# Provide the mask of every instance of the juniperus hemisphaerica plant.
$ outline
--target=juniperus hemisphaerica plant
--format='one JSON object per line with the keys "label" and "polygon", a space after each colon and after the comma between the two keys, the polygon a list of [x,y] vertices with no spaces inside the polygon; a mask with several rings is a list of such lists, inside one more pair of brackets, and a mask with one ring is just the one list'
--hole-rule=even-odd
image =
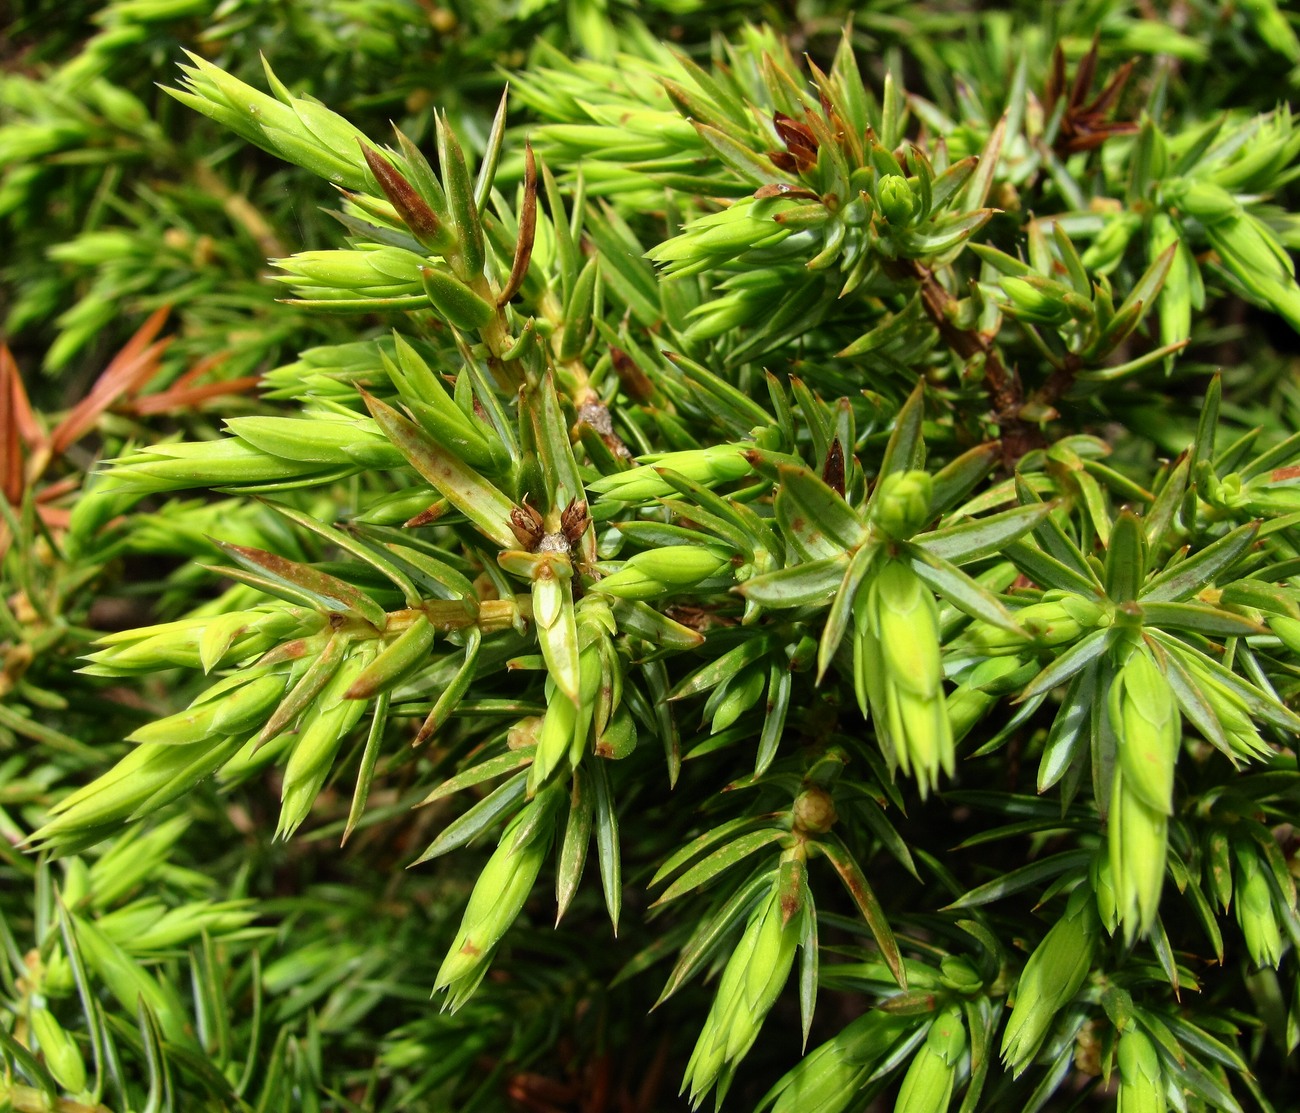
{"label": "juniperus hemisphaerica plant", "polygon": [[[1300,673],[1300,432],[1296,432],[1297,221],[1286,205],[1300,150],[1290,111],[1217,77],[1203,44],[1108,4],[1033,25],[990,13],[969,36],[923,19],[888,67],[859,49],[852,30],[802,59],[776,31],[744,25],[706,50],[679,51],[630,26],[606,61],[540,49],[474,142],[437,115],[431,142],[365,132],[267,72],[256,86],[193,54],[170,94],[255,145],[336,185],[344,236],[272,261],[289,311],[351,316],[353,336],[263,375],[265,407],[229,417],[220,436],[133,446],[106,465],[67,532],[79,552],[131,501],[207,489],[230,501],[203,522],[221,595],[174,621],[100,637],[82,673],[124,684],[163,671],[193,700],[134,728],[116,766],[51,804],[27,844],[67,863],[39,873],[21,1018],[3,1048],[28,1100],[143,1102],[117,1058],[145,1062],[151,1109],[180,1089],[213,1108],[273,1108],[279,1093],[307,1094],[321,1108],[570,1108],[674,1108],[657,1079],[674,1071],[684,1105],[791,1110],[1285,1109],[1287,1061],[1300,1041],[1294,704]],[[257,784],[277,787],[279,812],[239,813],[255,857],[307,840],[342,839],[345,877],[326,888],[194,902],[150,916],[112,909],[137,884],[185,890],[186,873],[163,865],[188,812],[233,810]],[[296,1015],[292,993],[340,963],[367,971],[336,1011],[433,993],[379,1051],[342,1045],[337,1076],[312,1025],[259,1053],[260,1032],[218,1022],[223,997],[238,1015]],[[1226,30],[1209,4],[1179,10],[1267,59],[1300,60],[1283,8],[1257,0]],[[308,937],[279,983],[262,970],[258,914]],[[354,938],[320,930],[365,892]],[[439,927],[422,935],[401,901],[418,891]]]}

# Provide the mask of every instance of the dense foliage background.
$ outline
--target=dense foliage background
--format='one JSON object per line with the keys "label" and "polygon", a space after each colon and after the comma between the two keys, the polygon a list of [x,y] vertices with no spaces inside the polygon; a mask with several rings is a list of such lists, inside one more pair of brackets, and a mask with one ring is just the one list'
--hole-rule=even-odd
{"label": "dense foliage background", "polygon": [[561,0],[325,2],[149,0],[57,5],[19,0],[0,39],[0,832],[0,1103],[19,1110],[658,1110],[725,1098],[725,1108],[844,1109],[1290,1108],[1300,1031],[1294,698],[1300,673],[1296,204],[1300,141],[1286,103],[1300,77],[1296,19],[1273,0],[966,4]]}

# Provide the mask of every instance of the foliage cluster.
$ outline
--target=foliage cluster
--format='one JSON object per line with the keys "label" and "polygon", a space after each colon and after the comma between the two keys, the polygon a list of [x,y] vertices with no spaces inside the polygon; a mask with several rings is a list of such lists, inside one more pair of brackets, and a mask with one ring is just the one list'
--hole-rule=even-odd
{"label": "foliage cluster", "polygon": [[1176,2],[775,4],[760,14],[694,0],[278,4],[263,0],[121,0],[63,15],[29,0],[15,19],[0,84],[0,195],[9,346],[0,350],[0,1049],[2,1101],[26,1111],[759,1108],[777,1110],[1283,1110],[1300,1035],[1297,710],[1300,681],[1300,391],[1297,382],[1300,133],[1280,92],[1300,82],[1300,39],[1284,4]]}

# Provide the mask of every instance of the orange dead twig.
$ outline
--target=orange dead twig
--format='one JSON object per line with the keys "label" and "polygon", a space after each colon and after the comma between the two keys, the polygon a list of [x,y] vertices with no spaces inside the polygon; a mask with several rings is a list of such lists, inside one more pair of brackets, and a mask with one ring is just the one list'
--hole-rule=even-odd
{"label": "orange dead twig", "polygon": [[65,530],[70,527],[72,510],[68,508],[43,505],[37,505],[37,513],[44,525],[51,530]]}
{"label": "orange dead twig", "polygon": [[9,373],[12,379],[14,394],[12,400],[12,420],[16,421],[19,435],[30,450],[34,450],[42,444],[45,438],[45,434],[36,418],[16,363],[7,347],[0,345],[3,350],[3,360],[8,363]]}
{"label": "orange dead twig", "polygon": [[[93,428],[103,413],[114,406],[138,416],[184,410],[216,397],[242,393],[256,388],[258,376],[208,383],[197,382],[229,357],[223,352],[199,361],[166,390],[144,397],[137,395],[160,370],[162,357],[173,339],[156,339],[169,314],[170,306],[155,311],[101,372],[86,397],[67,413],[48,437],[36,419],[10,350],[0,344],[0,495],[13,507],[21,504],[28,489],[34,487],[55,457],[62,454]],[[59,530],[68,528],[71,511],[54,503],[77,490],[82,478],[77,474],[43,485],[35,494],[35,511],[46,527]],[[5,552],[11,540],[5,527],[0,526],[0,553]]]}
{"label": "orange dead twig", "polygon": [[36,492],[35,499],[38,505],[56,500],[77,490],[81,483],[81,477],[73,475],[43,486]]}
{"label": "orange dead twig", "polygon": [[179,376],[172,385],[171,389],[191,386],[209,372],[224,363],[229,357],[230,353],[223,351],[214,353],[199,360],[190,368]]}
{"label": "orange dead twig", "polygon": [[10,505],[17,505],[22,497],[24,482],[24,468],[25,454],[18,415],[20,395],[25,399],[25,392],[20,381],[16,364],[7,346],[0,345],[0,489]]}
{"label": "orange dead twig", "polygon": [[103,371],[87,396],[72,409],[50,436],[50,455],[59,455],[93,427],[100,415],[123,396],[136,393],[156,374],[161,364],[161,357],[171,342],[171,337],[155,342],[154,338],[162,327],[170,311],[170,307],[164,306],[152,314]]}
{"label": "orange dead twig", "polygon": [[133,413],[139,416],[170,412],[194,407],[217,397],[245,393],[256,388],[260,380],[259,376],[247,376],[236,379],[182,388],[180,381],[164,392],[135,399],[130,408]]}

